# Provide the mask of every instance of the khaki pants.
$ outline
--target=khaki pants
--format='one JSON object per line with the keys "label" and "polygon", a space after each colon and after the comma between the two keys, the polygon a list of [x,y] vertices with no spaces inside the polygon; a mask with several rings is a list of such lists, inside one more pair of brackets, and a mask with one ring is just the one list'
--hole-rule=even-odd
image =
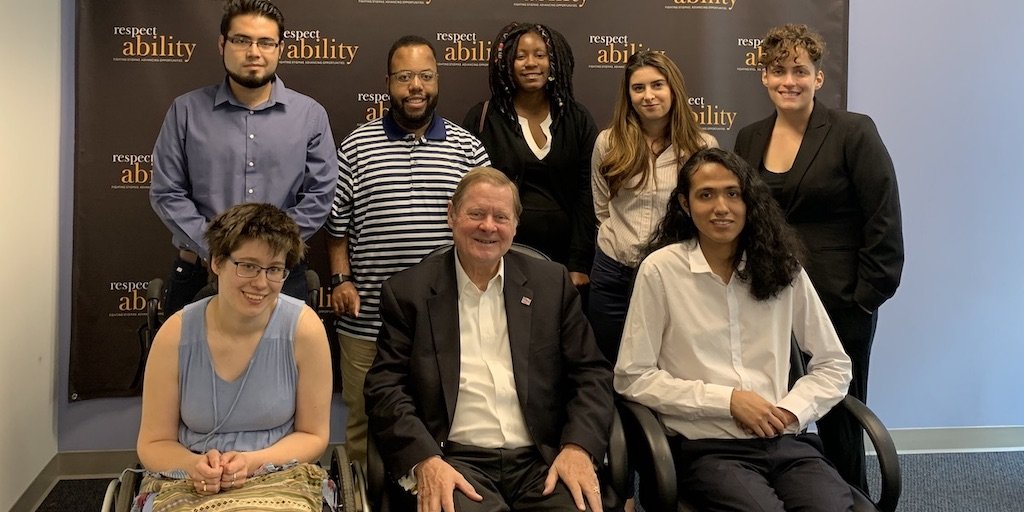
{"label": "khaki pants", "polygon": [[347,336],[339,332],[338,337],[340,344],[340,361],[342,380],[342,398],[347,410],[346,440],[345,445],[349,460],[366,466],[367,434],[367,419],[363,392],[365,377],[377,353],[376,342],[364,340]]}

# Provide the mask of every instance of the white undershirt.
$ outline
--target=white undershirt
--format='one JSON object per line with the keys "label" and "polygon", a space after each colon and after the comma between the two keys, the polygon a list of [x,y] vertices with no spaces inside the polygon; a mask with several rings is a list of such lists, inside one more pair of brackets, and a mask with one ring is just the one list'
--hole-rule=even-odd
{"label": "white undershirt", "polygon": [[538,147],[531,131],[528,119],[522,116],[517,116],[523,131],[524,136],[531,151],[535,154],[538,159],[543,159],[550,151],[552,138],[550,128],[552,120],[549,113],[546,118],[540,123],[540,127],[545,137],[545,143],[543,147]]}

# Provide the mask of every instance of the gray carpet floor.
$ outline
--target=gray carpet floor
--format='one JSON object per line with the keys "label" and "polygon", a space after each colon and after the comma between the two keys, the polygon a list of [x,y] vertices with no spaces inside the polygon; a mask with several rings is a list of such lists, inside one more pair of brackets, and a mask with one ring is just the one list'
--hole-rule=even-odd
{"label": "gray carpet floor", "polygon": [[[982,453],[950,453],[899,455],[902,473],[902,492],[897,512],[1011,512],[1024,511],[1024,452],[986,452]],[[877,489],[877,459],[869,457],[869,484],[872,489]]]}
{"label": "gray carpet floor", "polygon": [[[1024,512],[1024,452],[986,452],[900,455],[903,489],[897,512]],[[108,480],[102,479],[60,480],[36,511],[99,511]],[[876,458],[869,457],[869,483],[874,490],[878,488]]]}

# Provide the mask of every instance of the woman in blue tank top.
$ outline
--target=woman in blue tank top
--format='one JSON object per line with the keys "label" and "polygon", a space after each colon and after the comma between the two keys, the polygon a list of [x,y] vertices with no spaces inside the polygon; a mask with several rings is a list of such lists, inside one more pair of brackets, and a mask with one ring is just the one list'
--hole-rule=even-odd
{"label": "woman in blue tank top", "polygon": [[[141,426],[136,450],[146,470],[164,475],[145,479],[142,491],[152,494],[155,509],[163,510],[160,501],[189,504],[167,510],[188,510],[220,499],[257,501],[269,495],[297,500],[294,508],[319,510],[322,469],[308,463],[318,460],[327,446],[332,385],[330,355],[325,330],[316,313],[302,302],[279,293],[290,268],[300,260],[305,249],[296,223],[275,205],[247,203],[232,208],[211,221],[205,235],[211,250],[210,268],[217,279],[218,295],[195,303],[169,318],[157,334],[146,367]],[[303,481],[306,490],[295,494],[295,480]]]}

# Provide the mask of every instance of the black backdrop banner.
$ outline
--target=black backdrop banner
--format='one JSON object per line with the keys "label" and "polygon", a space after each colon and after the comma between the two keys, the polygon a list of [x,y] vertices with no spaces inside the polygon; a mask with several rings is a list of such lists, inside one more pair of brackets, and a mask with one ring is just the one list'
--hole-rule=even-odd
{"label": "black backdrop banner", "polygon": [[[664,51],[681,67],[698,123],[717,137],[722,147],[731,148],[738,129],[771,113],[772,108],[754,64],[760,40],[769,27],[788,22],[806,23],[823,34],[830,48],[824,64],[826,80],[817,97],[833,107],[846,108],[849,0],[275,0],[285,15],[285,46],[278,73],[291,88],[314,98],[326,107],[337,143],[357,126],[380,117],[387,109],[386,55],[392,41],[405,34],[419,34],[436,44],[440,77],[440,114],[459,123],[469,108],[488,96],[486,63],[492,40],[500,28],[512,20],[546,23],[562,32],[572,46],[576,60],[575,87],[578,100],[590,110],[601,129],[608,124],[625,60],[639,49]],[[144,322],[147,281],[168,275],[175,252],[168,231],[151,210],[148,199],[153,145],[165,113],[176,95],[223,80],[223,66],[216,46],[223,3],[219,0],[81,0],[77,1],[76,108],[71,343],[69,400],[132,395],[140,358],[139,328]],[[329,275],[322,231],[310,241],[310,265],[323,276]],[[319,306],[326,321],[331,321],[327,293]]]}

